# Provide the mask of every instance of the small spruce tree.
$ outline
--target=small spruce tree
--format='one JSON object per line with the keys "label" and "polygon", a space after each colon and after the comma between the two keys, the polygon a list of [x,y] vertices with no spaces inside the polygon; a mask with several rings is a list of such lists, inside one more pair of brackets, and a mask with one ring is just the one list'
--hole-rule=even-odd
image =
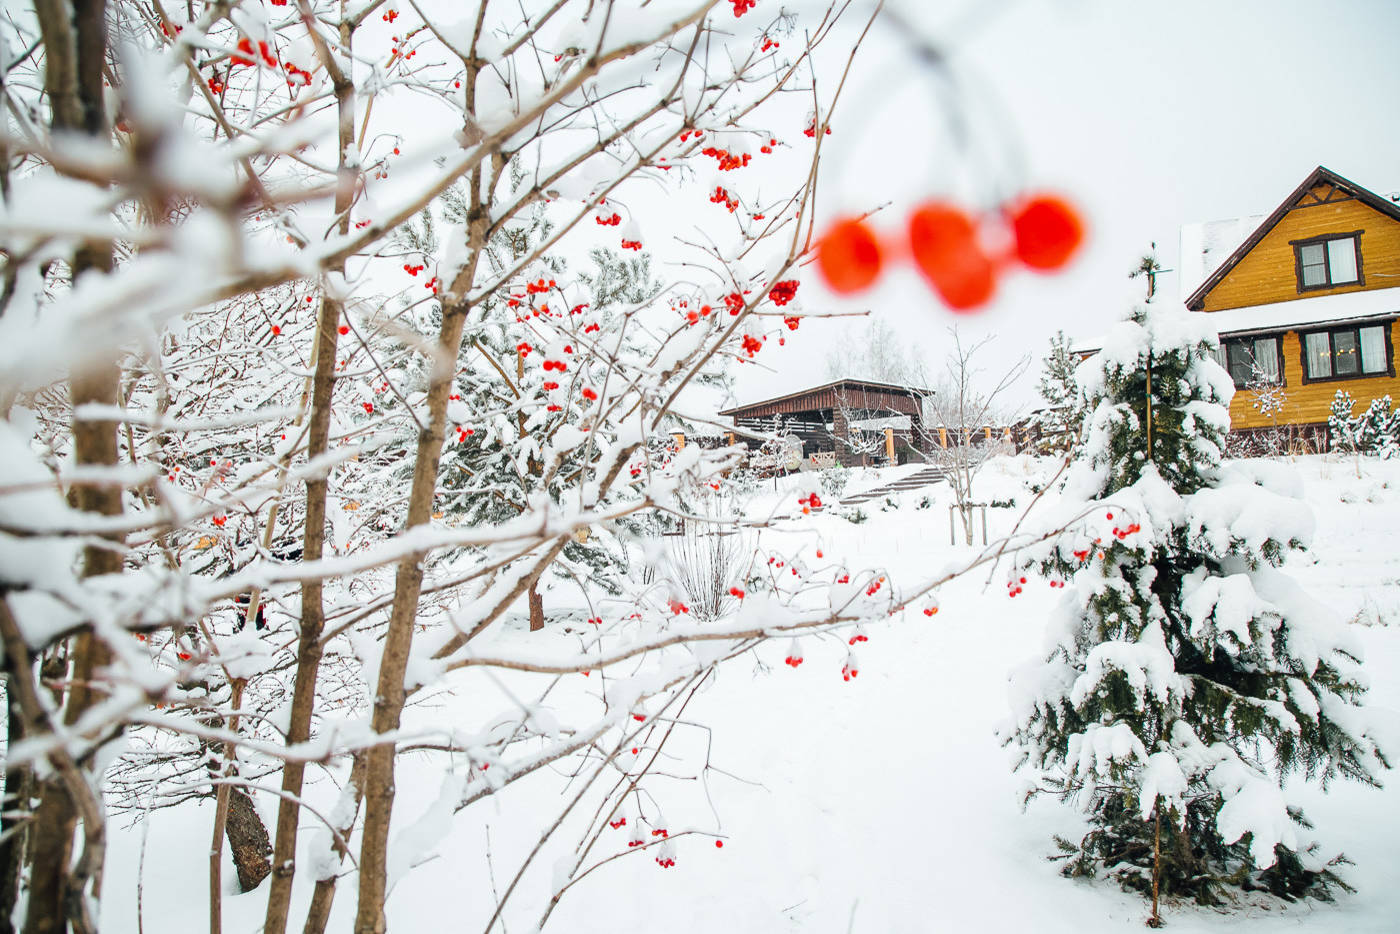
{"label": "small spruce tree", "polygon": [[1071,467],[1055,526],[1071,530],[1028,560],[1058,584],[1072,580],[1052,619],[1049,654],[1012,677],[1013,719],[1003,735],[1023,753],[1018,766],[1035,774],[1027,797],[1046,792],[1083,805],[1093,827],[1079,843],[1060,840],[1067,875],[1106,873],[1154,898],[1160,893],[1215,903],[1232,887],[1263,888],[1286,898],[1329,894],[1329,883],[1344,886],[1307,836],[1304,815],[1284,802],[1282,779],[1291,772],[1326,780],[1340,776],[1376,785],[1389,764],[1360,701],[1364,692],[1359,650],[1348,632],[1277,569],[1288,551],[1305,546],[1313,520],[1297,502],[1277,491],[1279,464],[1223,461],[1232,380],[1210,355],[1216,336],[1182,315],[1147,306],[1111,331],[1094,374],[1079,371],[1085,390],[1096,402],[1082,449]]}
{"label": "small spruce tree", "polygon": [[1087,407],[1081,396],[1075,377],[1075,372],[1080,363],[1080,358],[1071,351],[1070,341],[1063,331],[1059,331],[1050,339],[1050,350],[1042,359],[1042,372],[1037,388],[1045,404],[1031,416],[1031,427],[1037,431],[1036,454],[1062,454],[1068,452],[1078,440],[1087,412]]}

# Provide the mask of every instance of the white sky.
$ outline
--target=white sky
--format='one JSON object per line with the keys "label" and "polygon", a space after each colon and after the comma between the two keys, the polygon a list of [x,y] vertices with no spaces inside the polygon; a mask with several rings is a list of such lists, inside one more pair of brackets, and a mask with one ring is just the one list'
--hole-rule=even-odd
{"label": "white sky", "polygon": [[[814,269],[804,272],[802,294],[807,312],[872,310],[923,350],[931,371],[942,367],[949,324],[960,323],[965,338],[996,334],[982,361],[989,369],[1027,353],[1035,358],[1019,396],[1030,402],[1041,356],[1056,328],[1088,337],[1124,314],[1143,293],[1143,282],[1126,277],[1154,239],[1161,264],[1175,270],[1180,224],[1269,212],[1319,163],[1381,194],[1400,187],[1400,123],[1396,119],[1400,80],[1400,4],[1390,0],[1341,0],[1324,5],[1286,0],[1180,0],[1152,3],[1123,0],[1024,0],[999,4],[975,0],[952,4],[903,0],[895,5],[949,53],[979,125],[977,156],[961,158],[950,147],[933,80],[914,61],[894,30],[878,26],[833,117],[823,204],[830,216],[892,202],[878,223],[898,230],[916,203],[928,197],[988,198],[989,183],[1020,185],[1019,174],[990,167],[1021,162],[1029,187],[1059,189],[1082,206],[1092,226],[1092,241],[1071,271],[1051,278],[1020,273],[1005,282],[996,305],[976,316],[954,316],[943,308],[917,275],[906,269],[884,277],[879,288],[854,300],[821,299]],[[782,349],[770,341],[758,365],[739,368],[738,401],[753,401],[824,381],[826,352],[844,334],[841,322],[808,322]],[[1168,273],[1158,283],[1173,298],[1179,283]],[[962,21],[956,43],[946,27]],[[975,23],[962,18],[968,9],[978,10]]]}

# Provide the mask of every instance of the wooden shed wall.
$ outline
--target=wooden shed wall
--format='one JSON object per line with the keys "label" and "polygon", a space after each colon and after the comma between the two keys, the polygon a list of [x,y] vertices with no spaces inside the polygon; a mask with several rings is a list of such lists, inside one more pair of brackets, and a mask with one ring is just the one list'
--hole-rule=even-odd
{"label": "wooden shed wall", "polygon": [[[1393,287],[1400,281],[1400,223],[1355,199],[1310,205],[1310,195],[1304,195],[1300,205],[1289,211],[1269,233],[1204,297],[1203,310],[1214,311],[1342,293]],[[1363,230],[1360,239],[1360,270],[1365,283],[1299,292],[1292,241],[1334,233],[1345,234]]]}

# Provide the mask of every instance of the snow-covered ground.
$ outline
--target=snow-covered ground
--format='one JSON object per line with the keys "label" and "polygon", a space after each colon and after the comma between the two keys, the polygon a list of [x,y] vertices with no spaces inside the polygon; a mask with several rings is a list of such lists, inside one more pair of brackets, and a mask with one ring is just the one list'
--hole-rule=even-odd
{"label": "snow-covered ground", "polygon": [[[547,928],[567,932],[670,931],[774,932],[1137,931],[1149,912],[1142,901],[1111,884],[1067,881],[1047,859],[1053,833],[1077,839],[1084,825],[1072,810],[1044,800],[1021,812],[1010,751],[998,745],[994,730],[1007,713],[1006,673],[1040,648],[1044,620],[1057,592],[1034,580],[1014,599],[1007,598],[1003,570],[983,571],[942,588],[938,615],[925,616],[922,602],[884,624],[866,629],[857,678],[844,682],[845,636],[804,639],[806,662],[796,669],[783,665],[784,641],[730,663],[691,700],[646,785],[675,841],[676,866],[659,868],[655,849],[628,853],[626,829],[605,830],[587,863],[622,852],[565,893]],[[397,884],[388,905],[392,931],[484,931],[495,900],[575,787],[561,768],[534,776],[446,821],[434,808],[444,781],[441,758],[405,758],[398,775],[400,828],[413,824],[422,862]],[[1296,462],[1318,524],[1313,550],[1290,561],[1288,571],[1355,628],[1366,649],[1372,704],[1400,713],[1400,464],[1315,458]],[[1338,781],[1325,792],[1296,780],[1287,790],[1307,811],[1324,843],[1356,861],[1343,874],[1359,891],[1334,903],[1288,905],[1257,898],[1226,913],[1179,904],[1166,907],[1172,931],[1296,931],[1395,932],[1400,909],[1400,773],[1381,791]],[[760,547],[818,564],[882,568],[896,588],[907,587],[976,550],[950,545],[947,485],[900,495],[897,509],[862,503],[867,520],[857,525],[831,511],[757,533]],[[147,879],[143,931],[158,934],[203,928],[210,806],[189,806],[117,828],[104,889],[104,930],[135,932],[137,872]],[[556,861],[577,838],[597,801],[587,795],[510,897],[504,931],[532,930],[550,891]],[[500,702],[512,685],[475,674],[411,711],[410,725],[438,722]],[[1028,504],[1046,465],[1022,457],[996,460],[979,476],[978,498]],[[225,898],[225,931],[252,932],[260,927],[264,893],[232,894]],[[559,626],[535,636],[508,625],[491,638],[572,649],[576,637]],[[591,703],[595,677],[574,676],[554,696],[556,704]],[[332,930],[349,930],[356,895],[353,873],[342,880]],[[792,493],[768,480],[749,508],[761,515]],[[992,536],[1008,531],[1021,509],[995,508],[987,515]],[[897,476],[866,470],[852,477],[847,494]],[[337,791],[324,775],[310,791],[313,800],[329,806]],[[304,910],[310,882],[300,874],[294,918]],[[259,804],[270,818],[275,801],[267,795]]]}

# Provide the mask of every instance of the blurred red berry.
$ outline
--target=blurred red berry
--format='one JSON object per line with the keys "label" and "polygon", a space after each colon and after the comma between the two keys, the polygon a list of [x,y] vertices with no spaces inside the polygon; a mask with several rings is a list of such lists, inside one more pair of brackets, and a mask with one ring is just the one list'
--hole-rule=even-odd
{"label": "blurred red berry", "polygon": [[1047,271],[1062,268],[1078,250],[1084,240],[1084,226],[1076,210],[1063,199],[1048,195],[1039,195],[1022,202],[1012,210],[1011,220],[1016,240],[1016,253],[1021,262],[1036,270]]}
{"label": "blurred red berry", "polygon": [[964,211],[944,203],[930,201],[914,212],[909,222],[910,246],[917,265],[945,302],[955,311],[968,311],[985,304],[995,292],[995,270],[992,261],[977,241],[976,230],[972,220]]}
{"label": "blurred red berry", "polygon": [[868,288],[879,275],[882,259],[877,237],[863,221],[847,219],[839,221],[828,230],[818,246],[817,266],[829,287],[840,294],[848,294]]}

